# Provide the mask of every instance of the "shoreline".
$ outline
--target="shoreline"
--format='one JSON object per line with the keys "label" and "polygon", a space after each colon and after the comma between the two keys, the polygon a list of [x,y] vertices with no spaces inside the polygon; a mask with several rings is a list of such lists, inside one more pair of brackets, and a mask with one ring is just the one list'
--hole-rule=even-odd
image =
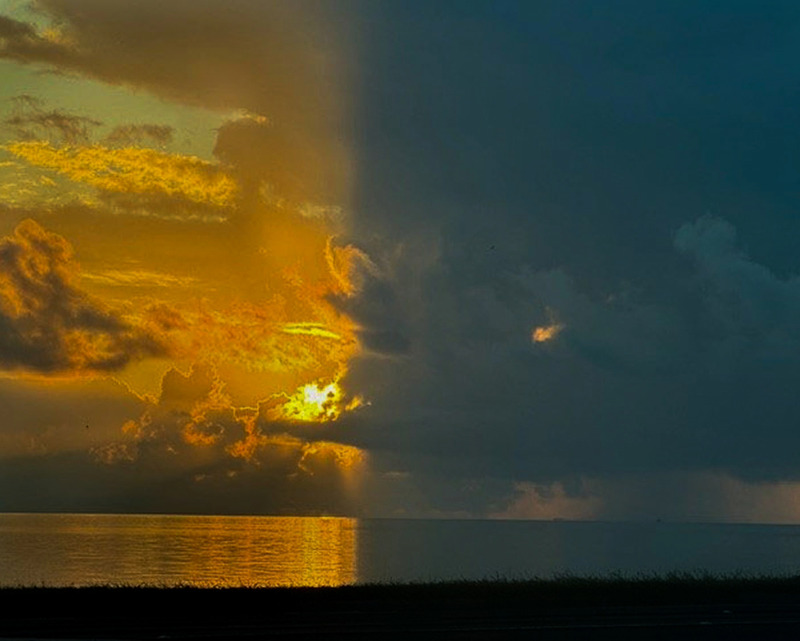
{"label": "shoreline", "polygon": [[688,638],[717,638],[693,635],[713,624],[729,638],[744,638],[750,632],[800,631],[800,576],[766,577],[691,575],[670,575],[662,577],[597,578],[567,577],[521,581],[495,580],[408,584],[379,584],[316,588],[224,588],[120,586],[57,587],[0,587],[0,600],[5,614],[0,620],[0,638],[91,638],[138,639],[153,638],[204,639],[257,637],[302,639],[329,636],[359,638],[433,634],[439,638],[511,638],[522,630],[537,631],[538,638],[581,638],[579,631],[594,630],[593,639],[614,631],[612,638],[626,638],[620,631],[647,630],[649,635],[629,638],[652,638],[653,629],[680,627]]}

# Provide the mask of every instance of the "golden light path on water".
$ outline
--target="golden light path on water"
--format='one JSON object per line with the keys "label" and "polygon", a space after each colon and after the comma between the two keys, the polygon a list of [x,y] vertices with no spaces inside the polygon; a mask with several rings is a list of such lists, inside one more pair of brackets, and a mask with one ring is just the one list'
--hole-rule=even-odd
{"label": "golden light path on water", "polygon": [[166,515],[5,514],[0,517],[0,533],[4,539],[2,585],[47,585],[51,586],[130,585],[225,587],[254,586],[337,586],[355,583],[357,579],[358,521],[350,518],[326,517],[175,516]]}

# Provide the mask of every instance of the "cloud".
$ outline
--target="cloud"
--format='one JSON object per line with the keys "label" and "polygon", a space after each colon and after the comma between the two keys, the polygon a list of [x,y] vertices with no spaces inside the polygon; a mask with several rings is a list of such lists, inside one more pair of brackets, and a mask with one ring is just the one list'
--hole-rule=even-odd
{"label": "cloud", "polygon": [[82,280],[101,283],[110,286],[115,286],[153,288],[166,288],[179,287],[184,289],[197,286],[198,278],[187,276],[178,276],[169,273],[143,269],[132,269],[126,270],[108,269],[97,272],[90,272],[84,271],[81,276]]}
{"label": "cloud", "polygon": [[[167,99],[218,109],[230,120],[218,131],[216,168],[240,185],[229,206],[153,177],[116,178],[95,196],[113,210],[227,219],[204,232],[172,231],[202,240],[215,235],[235,249],[227,252],[209,240],[180,245],[143,232],[125,234],[141,255],[162,255],[158,268],[91,266],[110,289],[156,287],[159,272],[191,264],[217,288],[205,293],[223,306],[165,304],[151,309],[153,333],[170,328],[186,355],[205,349],[222,372],[227,362],[257,372],[259,389],[285,393],[256,402],[222,401],[208,379],[182,373],[196,400],[151,407],[150,416],[122,440],[113,474],[169,468],[188,495],[250,488],[255,497],[273,465],[282,491],[311,476],[299,468],[308,442],[338,442],[368,449],[388,502],[415,504],[420,512],[635,515],[667,503],[679,513],[721,516],[719,505],[740,493],[762,502],[791,500],[791,492],[761,487],[796,479],[798,335],[796,178],[791,160],[799,143],[791,104],[798,15],[788,4],[721,15],[707,2],[644,9],[626,1],[602,12],[576,12],[559,4],[437,9],[392,2],[359,9],[365,31],[349,39],[351,11],[340,3],[138,2],[123,7],[89,0],[42,0],[40,19],[56,25],[49,30],[6,19],[0,26],[6,58],[151,92]],[[270,419],[270,408],[312,379],[318,392],[340,371],[341,361],[349,366],[341,385],[363,393],[373,403],[325,428]],[[323,254],[324,239],[333,226],[356,251]],[[113,166],[122,142],[106,142],[100,167]],[[323,369],[328,378],[290,379],[291,368]],[[174,224],[162,219],[119,223],[130,231]],[[78,158],[64,154],[52,171],[78,172]],[[357,71],[346,59],[352,46],[364,47]],[[243,292],[256,302],[244,309],[229,302]],[[695,218],[710,208],[727,218]],[[224,393],[238,398],[232,375]],[[164,427],[148,442],[146,426]],[[265,283],[280,294],[265,302]],[[170,492],[166,472],[154,475]],[[235,485],[248,473],[254,485]],[[696,480],[711,470],[717,481]],[[42,156],[62,153],[53,144]]]}
{"label": "cloud", "polygon": [[[336,87],[338,57],[333,47],[331,28],[345,26],[329,24],[330,11],[320,2],[295,7],[276,2],[253,3],[237,0],[231,3],[178,1],[167,5],[151,0],[132,6],[111,8],[89,1],[40,0],[36,6],[58,25],[59,31],[36,30],[32,25],[4,17],[0,33],[5,39],[4,55],[17,60],[43,63],[87,74],[113,84],[128,83],[160,94],[219,107],[245,108],[258,113],[265,104],[274,103],[269,117],[290,121],[289,108],[299,109],[295,117],[320,119],[332,114],[311,114],[322,108]],[[293,36],[304,32],[306,39],[300,47]]]}
{"label": "cloud", "polygon": [[57,148],[44,141],[30,142],[13,142],[3,146],[7,151],[35,166],[54,170],[76,182],[87,184],[106,192],[184,199],[193,203],[212,205],[216,207],[229,207],[234,204],[237,190],[236,183],[215,165],[194,157],[161,152],[153,149],[129,147],[114,149],[98,145],[63,147]]}
{"label": "cloud", "polygon": [[[167,125],[149,124],[119,124],[100,140],[96,133],[103,122],[86,116],[71,114],[59,109],[46,110],[42,100],[25,93],[13,98],[12,112],[3,122],[11,140],[2,149],[9,154],[16,154],[23,162],[5,164],[16,169],[3,186],[4,201],[52,206],[67,203],[81,203],[107,207],[115,214],[139,215],[186,220],[193,219],[215,222],[225,220],[237,197],[239,186],[216,165],[191,156],[165,153],[162,149],[172,141],[173,128]],[[41,174],[40,167],[56,173]],[[147,144],[163,148],[148,149]]]}
{"label": "cloud", "polygon": [[78,287],[78,269],[73,260],[72,248],[62,237],[46,231],[33,220],[26,220],[19,224],[11,235],[0,240],[0,367],[7,369],[21,369],[44,373],[59,373],[119,370],[132,361],[148,357],[164,356],[168,351],[161,342],[91,297]]}
{"label": "cloud", "polygon": [[[127,493],[134,492],[140,505],[161,506],[168,504],[180,512],[187,511],[174,503],[182,493],[188,504],[205,511],[267,513],[291,513],[323,510],[327,512],[352,513],[362,508],[359,486],[367,463],[366,452],[352,446],[324,439],[292,434],[288,423],[271,423],[255,408],[236,407],[226,393],[225,385],[212,367],[196,364],[187,374],[171,368],[163,375],[160,396],[149,403],[139,418],[125,423],[118,435],[90,448],[89,459],[71,462],[85,474],[106,476],[109,490],[118,500]],[[167,481],[181,490],[161,497],[160,483]],[[36,467],[36,458],[28,458],[28,465]]]}
{"label": "cloud", "polygon": [[572,494],[568,493],[562,483],[556,482],[549,485],[526,483],[518,483],[515,487],[515,497],[504,510],[492,514],[492,518],[511,519],[521,519],[548,520],[555,519],[578,520],[589,520],[602,518],[602,499],[587,492]]}
{"label": "cloud", "polygon": [[375,355],[394,357],[411,354],[414,339],[422,339],[426,333],[424,328],[427,297],[425,289],[438,268],[439,254],[438,239],[420,234],[398,243],[372,240],[357,245],[363,248],[351,254],[347,262],[348,280],[354,284],[354,290],[331,294],[330,298],[335,306],[355,322],[358,336],[365,349]]}
{"label": "cloud", "polygon": [[187,329],[185,333],[175,335],[173,339],[183,345],[179,351],[219,363],[236,364],[252,372],[287,374],[291,380],[326,377],[332,378],[345,367],[347,362],[359,349],[346,320],[327,319],[330,323],[320,322],[286,325],[287,312],[281,301],[258,304],[239,304],[223,308],[203,310],[199,313],[190,310],[178,311]]}
{"label": "cloud", "polygon": [[128,124],[116,126],[103,140],[106,145],[128,147],[139,145],[145,142],[149,142],[164,146],[172,142],[174,131],[173,127],[165,125],[149,124]]}
{"label": "cloud", "polygon": [[549,325],[542,325],[534,328],[531,335],[531,340],[535,343],[545,343],[556,338],[563,328],[563,325],[557,324],[551,324]]}
{"label": "cloud", "polygon": [[[162,377],[160,397],[137,420],[126,423],[122,430],[126,440],[112,445],[114,452],[124,452],[124,460],[133,461],[155,448],[176,453],[197,447],[220,463],[234,459],[242,459],[256,465],[267,464],[278,455],[290,475],[301,470],[313,475],[316,464],[330,461],[343,471],[350,470],[364,461],[366,454],[357,448],[340,443],[290,434],[291,422],[279,415],[273,419],[271,410],[286,403],[287,399],[280,395],[275,395],[259,404],[259,408],[235,407],[215,369],[209,365],[195,364],[186,375],[173,367]],[[115,462],[100,451],[103,462]]]}
{"label": "cloud", "polygon": [[[386,363],[386,353],[366,352],[353,361],[347,383],[373,401],[356,418],[350,441],[371,450],[376,469],[407,469],[424,501],[416,501],[419,514],[457,504],[467,511],[500,504],[503,493],[517,497],[496,512],[511,516],[579,518],[634,514],[639,507],[623,501],[619,492],[624,483],[643,485],[646,474],[701,473],[710,470],[746,485],[796,479],[799,474],[790,454],[800,443],[792,426],[800,404],[792,390],[800,360],[797,276],[779,276],[741,251],[732,224],[719,219],[703,218],[680,226],[674,237],[675,251],[667,268],[675,276],[668,289],[646,289],[622,282],[615,290],[599,292],[560,269],[533,270],[525,266],[470,278],[468,259],[440,253],[421,270],[420,285],[407,278],[421,252],[411,252],[383,273],[382,296],[364,288],[366,298],[353,301],[354,316],[373,333],[400,327],[412,339],[406,356]],[[459,478],[498,484],[474,501],[444,489],[457,487]],[[692,507],[675,493],[664,498],[675,507],[675,515]],[[567,480],[578,477],[597,479],[580,493]],[[535,341],[536,329],[558,327],[545,341]],[[735,518],[719,505],[712,518]],[[757,518],[755,507],[742,518]],[[411,292],[407,305],[396,304]],[[401,495],[415,502],[409,489]],[[375,263],[386,259],[376,252]]]}
{"label": "cloud", "polygon": [[752,350],[766,357],[781,359],[794,352],[800,344],[800,278],[796,276],[781,279],[764,266],[750,259],[737,245],[735,228],[723,219],[705,216],[692,223],[683,224],[676,233],[674,242],[677,250],[691,259],[697,270],[696,280],[698,293],[706,318],[706,329],[718,333],[718,350]]}
{"label": "cloud", "polygon": [[346,199],[350,179],[348,158],[342,153],[334,157],[330,148],[322,142],[316,145],[310,144],[304,134],[300,136],[292,130],[262,119],[246,117],[226,122],[218,131],[214,153],[238,178],[244,189],[253,192],[261,186],[265,187],[272,200],[286,199],[296,207],[305,203],[341,203]]}
{"label": "cloud", "polygon": [[752,523],[796,523],[800,516],[797,504],[800,487],[799,482],[747,482],[725,473],[710,471],[692,472],[672,471],[667,473],[647,473],[619,478],[583,478],[568,485],[560,482],[549,484],[516,483],[502,510],[491,513],[492,518],[591,520],[627,520]]}
{"label": "cloud", "polygon": [[71,145],[88,143],[94,130],[103,123],[93,118],[74,115],[58,109],[54,109],[47,111],[42,108],[42,102],[30,95],[24,94],[14,98],[14,112],[2,122],[18,140],[38,140],[44,138],[50,139],[57,143]]}
{"label": "cloud", "polygon": [[30,24],[4,16],[0,16],[0,56],[21,62],[38,61],[61,64],[74,64],[73,57],[68,51],[63,44],[53,37],[55,34],[51,32],[37,32],[36,28]]}

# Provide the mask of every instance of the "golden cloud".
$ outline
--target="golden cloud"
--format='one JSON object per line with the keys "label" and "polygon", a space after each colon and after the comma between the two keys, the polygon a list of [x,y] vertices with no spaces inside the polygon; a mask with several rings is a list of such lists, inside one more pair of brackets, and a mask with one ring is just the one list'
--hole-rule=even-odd
{"label": "golden cloud", "polygon": [[564,326],[561,324],[551,324],[546,326],[538,326],[533,329],[531,336],[532,343],[544,343],[553,340],[562,330]]}
{"label": "golden cloud", "polygon": [[178,454],[192,450],[212,459],[240,459],[257,465],[265,461],[282,461],[289,473],[301,472],[311,474],[330,465],[341,471],[352,471],[366,461],[366,452],[353,446],[324,440],[309,440],[285,433],[272,433],[264,430],[267,424],[263,415],[249,408],[238,408],[233,406],[222,381],[211,366],[196,364],[187,375],[173,368],[163,375],[160,398],[151,404],[138,420],[127,422],[123,427],[123,441],[103,445],[93,450],[96,460],[107,464],[132,463],[156,450]]}
{"label": "golden cloud", "polygon": [[215,165],[192,156],[172,154],[146,148],[110,148],[99,145],[55,147],[44,141],[11,142],[2,148],[35,166],[53,170],[76,182],[87,184],[104,191],[127,194],[162,195],[188,200],[194,203],[225,207],[232,207],[236,201],[237,187],[236,181]]}
{"label": "golden cloud", "polygon": [[198,279],[193,277],[185,276],[178,276],[160,271],[141,269],[108,269],[96,272],[83,272],[81,276],[83,280],[97,283],[108,286],[155,288],[164,288],[177,287],[184,288],[197,285]]}

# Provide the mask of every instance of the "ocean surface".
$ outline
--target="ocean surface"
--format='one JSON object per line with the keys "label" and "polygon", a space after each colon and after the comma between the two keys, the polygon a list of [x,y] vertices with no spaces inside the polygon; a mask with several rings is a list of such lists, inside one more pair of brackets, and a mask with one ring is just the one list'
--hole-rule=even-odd
{"label": "ocean surface", "polygon": [[800,573],[800,526],[709,524],[445,520],[368,520],[330,517],[267,517],[51,514],[0,514],[0,586],[60,586],[101,584],[231,586],[331,586],[356,583],[433,581],[461,579],[553,577],[562,574],[602,576],[613,575],[662,574],[674,571],[783,575]]}

